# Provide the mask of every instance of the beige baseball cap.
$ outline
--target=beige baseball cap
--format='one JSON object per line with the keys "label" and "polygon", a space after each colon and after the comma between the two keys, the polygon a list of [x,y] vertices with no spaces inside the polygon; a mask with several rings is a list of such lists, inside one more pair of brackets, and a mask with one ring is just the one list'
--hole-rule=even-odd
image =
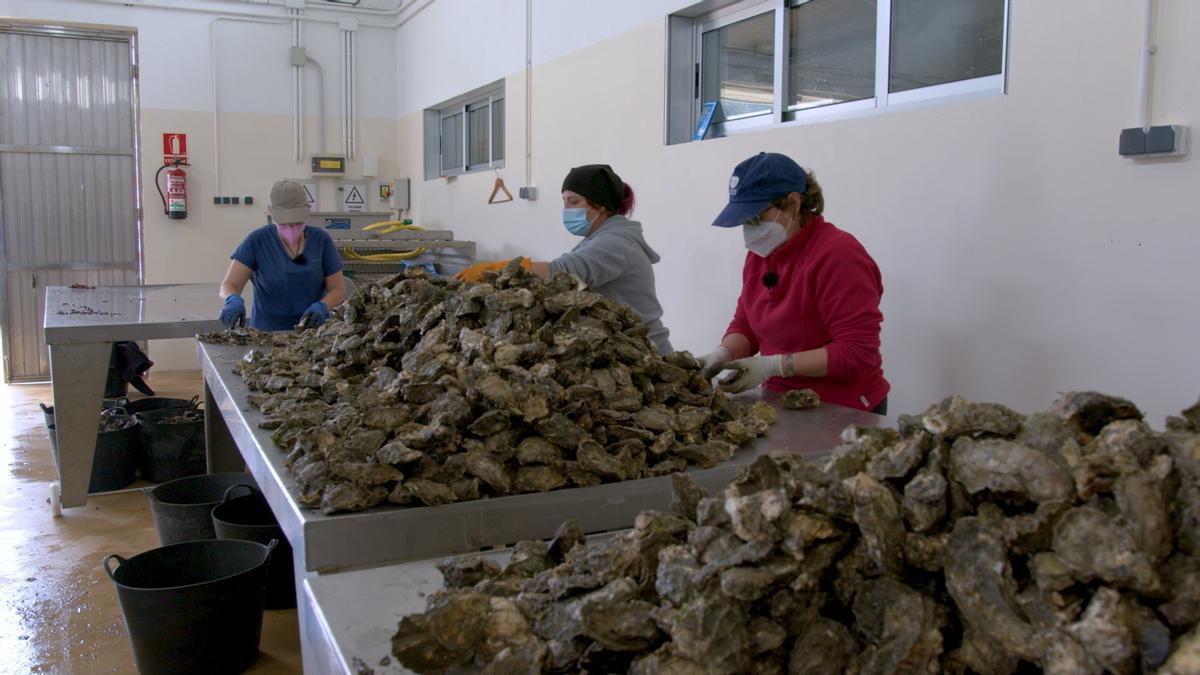
{"label": "beige baseball cap", "polygon": [[303,185],[295,181],[286,179],[275,182],[271,189],[268,213],[276,224],[302,223],[306,221],[311,211],[308,201],[308,194]]}

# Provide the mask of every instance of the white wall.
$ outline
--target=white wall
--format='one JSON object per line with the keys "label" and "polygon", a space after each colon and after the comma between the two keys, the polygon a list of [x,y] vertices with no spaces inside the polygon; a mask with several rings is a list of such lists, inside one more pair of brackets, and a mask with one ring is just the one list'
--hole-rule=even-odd
{"label": "white wall", "polygon": [[[540,201],[487,206],[492,174],[412,183],[416,221],[478,240],[481,258],[521,254],[550,259],[576,242],[558,223],[560,179],[572,165],[608,161],[641,195],[636,215],[664,259],[656,268],[659,294],[676,347],[705,352],[717,343],[733,309],[744,251],[737,233],[708,227],[723,203],[728,173],[738,161],[762,149],[787,153],[815,171],[826,191],[828,219],[857,236],[876,258],[884,274],[884,367],[893,385],[892,412],[914,412],[951,393],[1006,403],[1024,411],[1044,408],[1063,390],[1093,388],[1131,397],[1160,425],[1163,416],[1195,402],[1200,386],[1200,362],[1194,349],[1200,326],[1196,289],[1200,287],[1200,217],[1190,199],[1200,179],[1195,152],[1183,159],[1134,162],[1116,156],[1118,131],[1136,123],[1141,3],[1013,2],[1007,96],[765,131],[671,147],[663,146],[664,13],[687,3],[534,2],[533,183],[543,190]],[[524,2],[512,0],[477,5],[466,0],[442,0],[400,30],[399,162],[408,175],[421,176],[419,109],[507,74],[506,183],[515,188],[524,177]],[[1189,0],[1159,1],[1153,122],[1200,126],[1200,99],[1194,74],[1200,69],[1200,49],[1188,32],[1200,22],[1200,5]],[[433,47],[455,43],[450,34],[490,44],[481,59],[441,52]]]}
{"label": "white wall", "polygon": [[[438,0],[400,30],[398,37],[399,63],[399,108],[402,114],[414,113],[524,69],[526,54],[526,2],[522,0]],[[534,0],[532,57],[536,65],[589,46],[674,11],[688,4],[672,0]]]}

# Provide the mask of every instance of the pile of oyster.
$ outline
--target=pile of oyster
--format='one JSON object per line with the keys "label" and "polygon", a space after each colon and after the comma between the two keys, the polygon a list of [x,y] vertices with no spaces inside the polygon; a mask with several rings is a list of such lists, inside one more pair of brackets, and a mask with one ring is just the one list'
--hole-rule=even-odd
{"label": "pile of oyster", "polygon": [[277,445],[288,453],[288,463],[301,489],[301,504],[328,512],[361,510],[381,503],[441,505],[452,502],[671,474],[692,467],[711,467],[733,456],[737,447],[766,432],[768,424],[712,388],[688,352],[659,357],[638,317],[627,307],[580,288],[577,278],[562,273],[547,282],[521,268],[517,260],[500,272],[489,272],[482,283],[470,285],[415,269],[364,288],[316,330],[267,336],[242,331],[233,341],[269,339],[271,346],[249,351],[238,367]]}
{"label": "pile of oyster", "polygon": [[1047,673],[1198,673],[1200,663],[1200,404],[1169,420],[1167,432],[1154,432],[1129,401],[1094,393],[1072,393],[1049,410],[1025,417],[1001,406],[950,398],[919,416],[902,416],[898,430],[849,427],[835,451],[820,462],[762,456],[713,498],[679,475],[670,512],[642,512],[631,531],[586,540],[568,523],[551,543],[522,542],[504,567],[477,556],[446,560],[441,566],[447,587],[429,598],[427,612],[402,619],[392,642],[393,653],[407,668],[426,673],[473,665],[486,673],[565,672],[704,673]]}
{"label": "pile of oyster", "polygon": [[101,411],[100,417],[98,433],[104,433],[123,430],[137,423],[133,416],[128,413],[123,407],[114,407]]}

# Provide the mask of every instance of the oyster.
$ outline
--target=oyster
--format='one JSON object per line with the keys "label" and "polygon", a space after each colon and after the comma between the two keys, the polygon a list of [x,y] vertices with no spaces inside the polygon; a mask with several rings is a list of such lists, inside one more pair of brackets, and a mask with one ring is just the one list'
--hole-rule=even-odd
{"label": "oyster", "polygon": [[440,505],[458,501],[666,475],[692,467],[711,467],[732,457],[738,447],[765,433],[775,411],[764,403],[749,411],[716,392],[700,375],[699,362],[685,352],[660,357],[635,312],[582,287],[565,273],[544,281],[513,262],[481,284],[469,285],[416,268],[363,287],[322,325],[298,332],[223,331],[200,336],[206,342],[256,345],[237,366],[278,447],[288,454],[288,465],[303,488],[302,504],[329,512],[360,510],[379,503]]}
{"label": "oyster", "polygon": [[820,399],[818,394],[813,389],[795,389],[786,391],[781,397],[780,403],[784,407],[790,409],[807,409],[819,407],[820,403]]}
{"label": "oyster", "polygon": [[[951,398],[923,417],[932,424],[906,422],[899,431],[848,427],[836,456],[817,464],[795,456],[761,457],[742,469],[718,497],[709,497],[685,475],[674,475],[670,513],[642,512],[629,532],[585,540],[577,525],[565,524],[552,543],[523,542],[502,569],[471,557],[442,563],[448,589],[431,597],[425,614],[404,618],[392,646],[402,665],[424,673],[469,663],[485,672],[803,673],[1187,673],[1200,672],[1200,567],[1189,532],[1196,522],[1178,518],[1178,504],[1200,467],[1200,431],[1178,423],[1164,435],[1129,417],[1133,408],[1097,394],[1066,395],[1053,412],[1021,417],[1007,409]],[[462,624],[477,627],[481,636],[467,639],[458,625],[441,636],[431,629],[451,611],[476,613]],[[1087,492],[1076,489],[1085,457],[1107,457],[1109,463],[1093,465]]]}

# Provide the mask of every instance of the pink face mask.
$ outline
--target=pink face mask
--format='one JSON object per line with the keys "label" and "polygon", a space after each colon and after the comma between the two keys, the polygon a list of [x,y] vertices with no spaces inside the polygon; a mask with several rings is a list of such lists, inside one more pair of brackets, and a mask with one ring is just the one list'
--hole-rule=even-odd
{"label": "pink face mask", "polygon": [[294,248],[297,246],[304,230],[304,223],[288,224],[282,224],[276,223],[276,229],[283,240],[290,246]]}

